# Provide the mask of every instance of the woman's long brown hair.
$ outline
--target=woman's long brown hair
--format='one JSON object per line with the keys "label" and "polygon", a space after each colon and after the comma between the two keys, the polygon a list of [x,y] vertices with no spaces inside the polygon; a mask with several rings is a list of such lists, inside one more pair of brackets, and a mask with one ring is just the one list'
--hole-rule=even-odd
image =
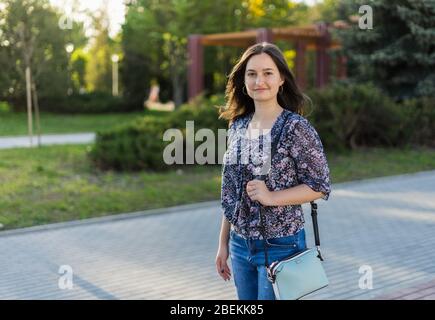
{"label": "woman's long brown hair", "polygon": [[244,77],[247,63],[252,56],[264,53],[268,54],[272,58],[284,80],[282,93],[278,93],[277,99],[280,106],[285,109],[289,110],[302,115],[306,98],[299,89],[293,76],[281,51],[276,45],[267,42],[263,42],[251,46],[245,51],[230,73],[225,92],[226,104],[220,112],[219,119],[223,118],[231,124],[237,117],[254,112],[255,108],[253,99],[248,95],[244,94],[242,90],[244,86]]}

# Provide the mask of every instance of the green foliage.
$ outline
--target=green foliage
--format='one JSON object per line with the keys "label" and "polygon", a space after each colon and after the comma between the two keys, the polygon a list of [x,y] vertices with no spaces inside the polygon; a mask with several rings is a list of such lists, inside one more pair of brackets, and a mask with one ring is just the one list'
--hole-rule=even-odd
{"label": "green foliage", "polygon": [[79,92],[86,88],[86,83],[85,79],[86,75],[86,67],[91,57],[89,53],[85,52],[82,48],[79,48],[73,52],[71,56],[71,77],[73,88],[73,92]]}
{"label": "green foliage", "polygon": [[186,126],[185,121],[191,120],[195,120],[195,130],[202,128],[208,128],[215,132],[220,128],[225,128],[228,126],[224,120],[218,120],[218,106],[224,104],[224,99],[222,95],[214,95],[209,98],[205,98],[202,94],[188,104],[183,105],[168,117],[169,124],[175,128],[183,128]]}
{"label": "green foliage", "polygon": [[418,145],[424,145],[432,147],[435,147],[435,98],[431,97],[422,97],[403,101],[403,102],[398,105],[400,111],[403,115],[403,121],[401,127],[401,138],[409,144]]}
{"label": "green foliage", "polygon": [[11,107],[9,103],[4,101],[0,101],[0,114],[5,113],[9,113],[11,111]]}
{"label": "green foliage", "polygon": [[402,117],[398,109],[392,100],[371,84],[335,84],[320,90],[313,91],[308,94],[314,103],[313,121],[325,146],[329,149],[342,149],[349,148],[353,149],[363,146],[392,146],[396,145],[400,142],[398,138]]}
{"label": "green foliage", "polygon": [[26,1],[16,0],[5,0],[0,3],[4,6],[0,12],[0,66],[2,73],[0,77],[0,97],[9,100],[24,100],[26,92],[24,71],[27,66],[31,67],[32,78],[35,83],[39,98],[66,95],[69,82],[69,75],[67,71],[68,57],[65,48],[66,43],[72,43],[77,47],[83,44],[84,35],[82,25],[74,22],[72,30],[59,28],[59,20],[62,15],[52,7],[47,0],[30,0]]}
{"label": "green foliage", "polygon": [[112,93],[112,67],[111,56],[114,51],[111,47],[115,46],[109,36],[109,21],[108,12],[102,8],[96,14],[92,16],[93,20],[93,26],[96,34],[93,40],[92,45],[89,51],[89,54],[92,58],[87,61],[86,66],[86,74],[85,78],[88,91],[100,91],[108,93]]}
{"label": "green foliage", "polygon": [[[42,111],[56,113],[80,114],[118,112],[140,111],[143,108],[139,105],[128,104],[120,97],[115,97],[110,94],[103,92],[91,92],[93,93],[76,94],[66,97],[53,97],[41,99],[40,104],[40,108]],[[25,111],[22,107],[20,111]]]}
{"label": "green foliage", "polygon": [[[185,163],[186,155],[186,121],[194,121],[194,127],[195,133],[202,128],[212,129],[216,138],[218,129],[227,129],[226,121],[218,120],[218,108],[213,105],[217,102],[221,101],[217,96],[207,101],[200,98],[191,104],[182,106],[166,118],[145,117],[130,124],[115,128],[114,129],[98,133],[95,146],[90,155],[95,164],[100,168],[104,169],[127,170],[138,170],[142,169],[157,170],[165,170],[178,167],[178,165],[168,165],[163,162],[163,150],[170,142],[163,141],[163,134],[168,129],[178,129],[182,132],[183,138],[183,163]],[[195,150],[198,145],[204,142],[195,140],[194,145]],[[219,163],[218,153],[216,151],[214,162]],[[218,150],[218,139],[215,139],[215,150]]]}
{"label": "green foliage", "polygon": [[311,19],[314,21],[322,21],[331,23],[338,20],[347,20],[349,16],[350,16],[356,13],[355,8],[355,0],[323,0],[323,1],[315,3],[311,9],[307,12],[312,15]]}
{"label": "green foliage", "polygon": [[165,121],[162,119],[145,118],[128,125],[121,126],[112,130],[98,133],[95,145],[90,155],[97,166],[102,169],[128,170],[143,169],[159,170],[164,168],[164,164],[162,160],[162,153],[165,143],[162,138],[166,127]]}
{"label": "green foliage", "polygon": [[424,1],[402,0],[397,1],[379,0],[369,2],[362,0],[357,0],[354,7],[354,14],[358,15],[358,5],[369,4],[373,9],[373,29],[360,29],[356,21],[351,28],[338,33],[341,37],[344,45],[344,51],[349,60],[349,73],[351,77],[361,82],[372,81],[391,96],[399,100],[417,96],[435,96],[435,1]]}
{"label": "green foliage", "polygon": [[[400,104],[395,102],[372,84],[335,83],[325,88],[308,92],[314,107],[313,112],[307,116],[318,132],[326,149],[340,151],[370,147],[390,147],[405,146],[410,144],[434,146],[435,113],[433,107],[434,103],[433,99],[425,98],[411,100]],[[194,133],[203,128],[211,129],[218,138],[218,129],[227,129],[226,121],[218,119],[218,105],[223,105],[224,96],[214,96],[208,100],[201,97],[189,104],[183,105],[164,119],[147,117],[115,129],[99,133],[95,147],[92,153],[92,158],[98,167],[106,169],[111,168],[118,170],[138,170],[142,169],[163,170],[177,167],[177,165],[164,165],[163,160],[163,150],[170,142],[163,142],[163,134],[166,129],[174,128],[182,130],[183,140],[183,159],[186,164],[186,120],[194,120]],[[194,141],[194,151],[205,141]],[[219,142],[216,138],[214,150],[219,150]],[[214,163],[219,163],[218,151]]]}
{"label": "green foliage", "polygon": [[[115,97],[105,92],[93,92],[89,93],[79,94],[75,93],[69,96],[51,96],[39,98],[39,106],[41,111],[62,114],[93,114],[113,112],[121,112],[140,111],[143,109],[141,105],[135,105],[127,103],[122,97]],[[13,111],[22,112],[26,111],[25,101],[16,101],[13,105]]]}

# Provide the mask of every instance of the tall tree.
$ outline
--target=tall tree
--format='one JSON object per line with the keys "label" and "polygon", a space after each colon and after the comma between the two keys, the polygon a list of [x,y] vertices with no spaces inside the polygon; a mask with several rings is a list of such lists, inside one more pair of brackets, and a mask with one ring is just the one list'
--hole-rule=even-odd
{"label": "tall tree", "polygon": [[0,94],[3,98],[22,101],[25,94],[25,67],[30,65],[32,78],[39,97],[66,96],[70,76],[67,71],[68,57],[65,48],[66,44],[71,42],[76,46],[85,43],[82,25],[76,23],[72,24],[72,29],[61,29],[59,24],[62,14],[52,7],[47,0],[2,0],[0,14],[0,63],[3,76],[1,85]]}
{"label": "tall tree", "polygon": [[107,2],[94,13],[92,13],[94,35],[90,41],[91,45],[89,52],[90,58],[86,65],[86,81],[88,90],[93,91],[100,91],[108,93],[112,93],[112,63],[111,65],[112,45],[113,41],[110,39],[109,32],[109,20]]}
{"label": "tall tree", "polygon": [[354,67],[352,77],[358,81],[372,81],[391,95],[399,99],[416,96],[435,96],[435,1],[404,0],[390,1],[385,0],[363,1],[358,0],[354,9],[356,15],[360,5],[367,4],[371,6],[373,14],[373,29],[360,29],[357,19],[350,29],[339,33],[342,37],[346,54],[350,60],[350,64]]}

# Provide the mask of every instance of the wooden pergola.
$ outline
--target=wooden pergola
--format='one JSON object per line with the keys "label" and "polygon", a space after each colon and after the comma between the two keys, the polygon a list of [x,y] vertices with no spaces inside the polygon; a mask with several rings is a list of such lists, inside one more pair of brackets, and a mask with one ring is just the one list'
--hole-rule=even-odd
{"label": "wooden pergola", "polygon": [[[313,25],[298,27],[276,28],[261,28],[238,32],[202,35],[198,34],[188,36],[188,52],[189,56],[188,79],[188,94],[190,99],[201,93],[204,89],[203,74],[203,46],[232,46],[246,48],[254,44],[266,41],[272,43],[277,40],[286,40],[295,44],[296,55],[295,60],[295,72],[296,80],[300,88],[304,89],[307,85],[305,67],[306,65],[305,58],[307,50],[316,50],[316,66],[315,87],[322,87],[328,83],[330,75],[330,66],[331,62],[328,54],[328,50],[341,49],[340,43],[332,38],[325,22]],[[336,76],[341,79],[346,77],[346,58],[341,54],[337,54],[337,69]]]}

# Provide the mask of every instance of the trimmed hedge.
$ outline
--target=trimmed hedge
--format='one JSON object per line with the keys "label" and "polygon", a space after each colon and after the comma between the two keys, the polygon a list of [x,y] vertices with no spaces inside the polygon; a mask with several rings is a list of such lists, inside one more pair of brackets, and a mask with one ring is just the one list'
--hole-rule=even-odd
{"label": "trimmed hedge", "polygon": [[[70,96],[60,97],[43,97],[39,99],[39,106],[41,111],[46,112],[65,114],[88,114],[109,113],[139,111],[143,110],[143,105],[137,104],[131,104],[127,102],[121,97],[115,97],[109,94],[102,92],[91,92],[93,93],[75,94]],[[14,111],[25,111],[26,109],[25,101],[20,102],[16,101],[14,104]]]}
{"label": "trimmed hedge", "polygon": [[[186,121],[193,120],[194,122],[195,133],[202,128],[207,128],[212,130],[217,138],[218,128],[226,129],[227,125],[226,121],[218,120],[218,108],[213,106],[210,101],[206,102],[202,99],[190,105],[189,104],[183,105],[178,109],[164,118],[149,117],[145,117],[128,124],[103,132],[98,132],[95,145],[89,154],[92,160],[100,169],[129,170],[140,170],[145,169],[158,171],[177,168],[181,165],[168,165],[163,162],[163,150],[171,142],[167,141],[163,141],[163,135],[166,130],[171,128],[178,129],[182,132],[183,138],[183,163],[186,158]],[[197,146],[204,142],[195,140],[194,145],[195,151]],[[216,151],[214,160],[217,164],[219,159]],[[218,150],[218,142],[216,138],[215,145],[215,150]]]}
{"label": "trimmed hedge", "polygon": [[312,91],[308,94],[312,100],[314,108],[312,115],[310,119],[318,132],[326,148],[338,150],[345,149],[353,149],[363,146],[394,146],[400,144],[399,136],[403,116],[401,114],[399,109],[394,102],[371,84],[335,84],[320,90]]}
{"label": "trimmed hedge", "polygon": [[103,169],[127,170],[144,169],[156,169],[154,170],[164,169],[165,166],[162,160],[162,151],[167,143],[162,140],[163,132],[168,128],[165,119],[153,118],[144,117],[143,119],[137,120],[130,124],[122,126],[103,132],[97,133],[96,142],[90,153],[91,158],[97,166]]}
{"label": "trimmed hedge", "polygon": [[431,97],[424,97],[420,98],[416,98],[404,101],[397,105],[403,117],[401,127],[400,138],[407,143],[414,145],[423,145],[431,147],[435,147],[435,98]]}

